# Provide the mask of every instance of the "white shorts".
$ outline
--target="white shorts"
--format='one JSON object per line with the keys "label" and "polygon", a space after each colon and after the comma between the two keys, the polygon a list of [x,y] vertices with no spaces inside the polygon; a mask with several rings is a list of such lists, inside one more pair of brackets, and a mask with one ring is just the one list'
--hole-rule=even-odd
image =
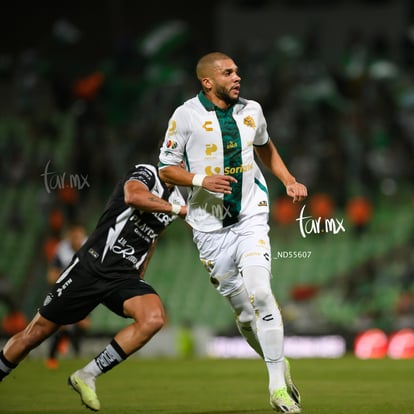
{"label": "white shorts", "polygon": [[197,246],[199,253],[200,260],[209,273],[211,281],[221,295],[227,296],[238,290],[243,283],[241,273],[245,267],[256,266],[265,267],[271,275],[271,251],[268,233],[269,233],[268,218],[267,214],[260,214],[226,228],[211,232],[201,232],[193,229],[193,239]]}

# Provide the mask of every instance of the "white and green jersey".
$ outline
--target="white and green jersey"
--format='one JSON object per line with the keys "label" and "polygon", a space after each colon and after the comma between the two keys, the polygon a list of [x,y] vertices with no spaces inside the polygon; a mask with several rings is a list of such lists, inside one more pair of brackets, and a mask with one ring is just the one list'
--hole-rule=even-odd
{"label": "white and green jersey", "polygon": [[268,212],[268,193],[265,180],[255,161],[254,154],[254,146],[266,145],[269,139],[266,122],[260,104],[254,101],[241,99],[227,110],[222,110],[205,98],[201,91],[197,96],[188,100],[177,108],[170,119],[159,157],[160,167],[179,165],[183,160],[187,170],[193,173],[210,175],[219,174],[231,175],[237,179],[238,183],[232,183],[232,194],[213,193],[201,187],[192,187],[189,195],[187,221],[194,229],[208,232],[232,225],[249,216]]}

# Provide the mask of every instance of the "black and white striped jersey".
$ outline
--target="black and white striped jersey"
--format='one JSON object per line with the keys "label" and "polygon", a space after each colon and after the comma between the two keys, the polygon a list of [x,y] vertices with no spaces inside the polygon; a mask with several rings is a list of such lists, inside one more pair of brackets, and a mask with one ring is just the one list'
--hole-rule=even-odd
{"label": "black and white striped jersey", "polygon": [[109,199],[105,209],[99,220],[95,229],[81,248],[76,254],[84,265],[92,271],[105,278],[130,277],[137,277],[138,270],[145,259],[152,244],[169,224],[176,219],[176,215],[157,212],[150,213],[138,210],[125,204],[124,197],[124,184],[129,180],[138,180],[145,184],[151,193],[171,203],[185,205],[185,200],[178,187],[173,187],[170,191],[159,178],[157,166],[149,164],[138,164],[129,170],[123,179],[119,181]]}

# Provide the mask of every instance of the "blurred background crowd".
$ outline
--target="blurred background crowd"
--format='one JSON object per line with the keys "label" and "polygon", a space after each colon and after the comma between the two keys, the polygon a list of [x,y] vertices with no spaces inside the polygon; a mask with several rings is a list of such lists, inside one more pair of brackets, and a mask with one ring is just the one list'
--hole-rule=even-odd
{"label": "blurred background crowd", "polygon": [[[256,0],[211,1],[200,11],[195,7],[109,0],[52,4],[8,4],[3,17],[0,44],[0,162],[1,220],[0,299],[1,332],[6,335],[24,325],[44,296],[47,270],[70,222],[82,222],[90,233],[115,183],[133,163],[156,162],[168,119],[175,107],[199,91],[194,68],[199,56],[215,49],[228,53],[240,67],[243,97],[258,100],[263,106],[270,133],[289,168],[310,190],[306,213],[316,218],[344,218],[346,231],[339,234],[314,234],[304,238],[298,230],[299,207],[287,202],[281,185],[269,177],[272,236],[275,251],[311,251],[309,259],[274,260],[276,296],[281,300],[288,333],[342,332],[353,335],[366,328],[379,327],[389,332],[399,328],[414,327],[414,217],[414,7],[409,0],[356,1]],[[224,310],[203,290],[211,289],[192,249],[189,230],[178,224],[165,235],[149,269],[149,277],[165,301],[172,323],[210,324],[217,332],[229,332],[233,326],[229,309]],[[203,317],[180,293],[183,284],[193,283],[199,272],[200,286],[191,285],[196,302],[203,296],[210,302]],[[95,317],[90,324],[97,331],[112,331],[108,319]],[[170,275],[168,267],[176,257],[182,258],[175,275]],[[181,287],[170,289],[174,279]],[[180,250],[187,246],[189,258]]]}

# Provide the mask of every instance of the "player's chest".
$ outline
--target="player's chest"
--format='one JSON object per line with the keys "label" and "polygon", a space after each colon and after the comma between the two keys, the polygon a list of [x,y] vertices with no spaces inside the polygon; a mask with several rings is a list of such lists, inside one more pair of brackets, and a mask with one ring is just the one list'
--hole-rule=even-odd
{"label": "player's chest", "polygon": [[218,115],[214,112],[210,112],[209,114],[193,118],[192,128],[192,132],[187,143],[187,152],[200,155],[203,154],[208,157],[213,156],[217,156],[236,151],[244,153],[252,150],[256,132],[256,124],[252,115],[244,115],[222,116]]}

